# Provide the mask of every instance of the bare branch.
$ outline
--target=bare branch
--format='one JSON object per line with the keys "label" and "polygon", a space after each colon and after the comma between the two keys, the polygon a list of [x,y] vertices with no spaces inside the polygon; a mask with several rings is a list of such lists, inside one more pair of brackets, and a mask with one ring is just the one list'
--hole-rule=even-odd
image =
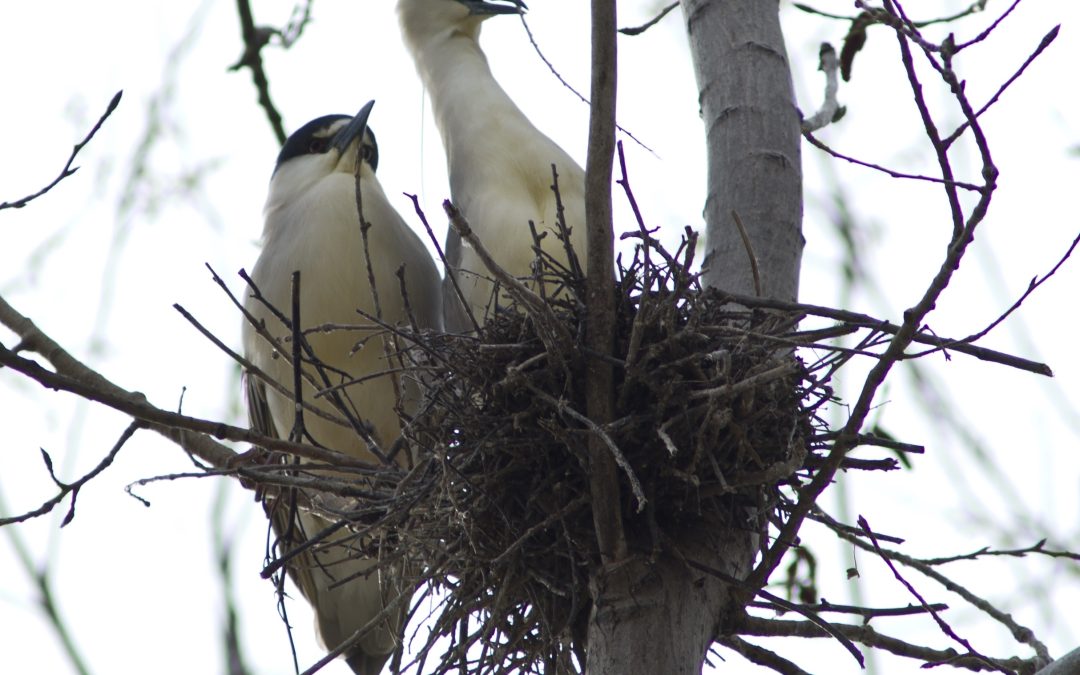
{"label": "bare branch", "polygon": [[[728,294],[732,301],[748,307],[758,307],[791,311],[800,311],[809,314],[839,321],[849,326],[856,326],[896,335],[902,326],[864,314],[817,305],[735,294]],[[910,341],[960,352],[984,361],[995,363],[1050,377],[1054,374],[1048,365],[970,344],[966,339],[953,339],[916,332]],[[905,358],[913,358],[909,353]]]}
{"label": "bare branch", "polygon": [[[833,623],[832,627],[853,641],[900,656],[918,660],[928,664],[947,664],[951,666],[976,671],[1005,669],[1011,673],[1031,673],[1035,667],[1034,661],[1014,657],[991,659],[993,666],[988,666],[984,660],[960,654],[953,649],[939,650],[912,644],[878,632],[870,625],[857,626]],[[832,637],[814,622],[766,619],[747,615],[738,620],[737,629],[740,634],[774,637],[780,636],[810,638],[825,638]]]}
{"label": "bare branch", "polygon": [[750,643],[735,635],[719,638],[719,643],[738,653],[751,662],[768,668],[784,675],[811,675],[796,664],[767,649]]}
{"label": "bare branch", "polygon": [[20,336],[20,351],[32,351],[45,357],[57,370],[50,371],[34,361],[20,357],[14,351],[0,346],[0,364],[23,374],[51,389],[68,391],[88,400],[99,402],[147,423],[147,427],[169,438],[194,455],[214,466],[226,467],[240,456],[234,451],[213,438],[250,443],[271,450],[280,450],[308,458],[346,466],[367,467],[371,465],[338,452],[264,436],[246,429],[163,410],[148,403],[143,395],[122,389],[74,358],[70,354],[0,297],[0,322]]}
{"label": "bare branch", "polygon": [[845,109],[837,102],[839,62],[834,48],[828,43],[822,43],[819,54],[819,70],[825,73],[826,83],[824,98],[820,111],[802,121],[802,129],[804,133],[818,130],[840,119],[844,115]]}
{"label": "bare branch", "polygon": [[[614,347],[615,317],[615,295],[612,283],[613,257],[613,234],[611,188],[615,138],[617,70],[616,49],[616,8],[614,0],[592,0],[591,110],[585,184],[587,259],[586,297],[587,319],[586,347],[599,355],[610,355]],[[616,459],[600,434],[593,432],[588,440],[591,501],[603,563],[608,564],[621,560],[627,556],[627,544],[621,516],[621,501],[616,472]],[[611,365],[602,359],[588,358],[586,368],[586,398],[588,419],[601,426],[614,420],[614,373]],[[644,506],[644,497],[637,485],[639,510]]]}
{"label": "bare branch", "polygon": [[119,104],[124,91],[120,90],[111,99],[105,111],[81,142],[75,145],[64,167],[56,178],[50,183],[35,193],[12,202],[0,203],[0,210],[11,208],[22,208],[35,199],[45,194],[66,178],[74,174],[80,168],[71,166],[78,154],[90,141]]}
{"label": "bare branch", "polygon": [[[1074,239],[1064,254],[1049,272],[1040,277],[1033,278],[1025,291],[1008,309],[986,327],[980,331],[959,340],[958,343],[973,343],[982,338],[1004,321],[1026,301],[1036,289],[1055,274],[1069,258],[1080,242],[1080,233]],[[938,350],[934,349],[912,356],[916,358]],[[937,349],[948,349],[950,345],[943,345]]]}
{"label": "bare branch", "polygon": [[75,514],[75,504],[80,489],[91,480],[100,474],[112,464],[120,450],[133,435],[135,431],[144,426],[140,421],[134,421],[125,430],[119,439],[103,459],[89,472],[74,482],[69,484],[60,481],[53,472],[52,462],[45,450],[41,450],[47,468],[54,482],[59,488],[58,494],[45,502],[38,508],[16,516],[0,518],[0,527],[14,523],[23,522],[50,513],[67,495],[71,494],[71,502],[67,513],[61,522],[61,527],[66,526],[73,518]]}
{"label": "bare branch", "polygon": [[256,27],[249,0],[237,0],[238,15],[240,19],[244,51],[241,57],[234,65],[230,66],[229,71],[237,71],[244,67],[250,68],[259,103],[265,112],[272,130],[280,145],[284,144],[287,138],[281,116],[273,102],[269,92],[269,82],[264,69],[260,51],[275,33],[275,29],[264,27]]}
{"label": "bare branch", "polygon": [[659,22],[669,13],[681,4],[676,0],[665,7],[653,18],[640,26],[623,28],[618,29],[619,33],[631,36],[640,35]]}
{"label": "bare branch", "polygon": [[861,166],[879,171],[895,178],[907,179],[954,186],[966,190],[975,192],[980,191],[981,187],[971,183],[944,179],[931,176],[912,174],[901,172],[847,155],[841,153],[833,149],[820,140],[809,131],[803,131],[803,137],[810,143],[833,157]]}
{"label": "bare branch", "polygon": [[894,576],[919,602],[921,606],[927,610],[944,633],[967,650],[967,655],[986,662],[986,664],[995,668],[1008,675],[1013,672],[992,662],[974,649],[969,641],[959,636],[952,628],[926,601],[910,582],[903,577],[889,558],[883,554],[874,534],[871,530],[867,520],[863,516],[859,516],[858,523],[860,527],[868,537],[875,550],[892,572]]}
{"label": "bare branch", "polygon": [[[1056,38],[1061,25],[1056,25],[1042,39],[1037,47],[1025,60],[1015,73],[1002,84],[995,93],[976,113],[976,118],[978,118],[997,102],[1006,89],[1022,75],[1027,68]],[[965,120],[951,135],[944,139],[945,146],[951,146],[967,129],[970,123]]]}
{"label": "bare branch", "polygon": [[[524,13],[520,15],[521,22],[534,49],[542,61],[561,84],[573,94],[582,102],[591,107],[592,105],[589,99],[582,95],[579,91],[566,81],[550,61],[546,57],[539,46],[526,20]],[[641,141],[632,133],[615,122],[614,127],[623,133],[641,147],[652,154],[657,154],[652,149]]]}
{"label": "bare branch", "polygon": [[[449,279],[455,291],[456,296],[466,313],[475,332],[480,333],[480,326],[473,312],[460,287],[455,270],[451,270],[442,246],[438,241],[419,203],[417,194],[402,193],[412,201],[414,209],[436,250],[445,271],[445,277]],[[443,303],[448,302],[445,297]]]}

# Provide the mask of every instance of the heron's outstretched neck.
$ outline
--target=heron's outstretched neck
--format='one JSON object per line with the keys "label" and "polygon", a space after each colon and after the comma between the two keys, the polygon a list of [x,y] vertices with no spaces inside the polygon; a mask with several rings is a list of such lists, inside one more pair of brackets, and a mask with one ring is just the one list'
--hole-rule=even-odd
{"label": "heron's outstretched neck", "polygon": [[447,150],[449,165],[499,151],[498,144],[505,153],[506,142],[516,136],[523,138],[541,135],[493,77],[486,57],[475,37],[457,30],[431,36],[413,49],[418,69],[431,99],[434,116]]}

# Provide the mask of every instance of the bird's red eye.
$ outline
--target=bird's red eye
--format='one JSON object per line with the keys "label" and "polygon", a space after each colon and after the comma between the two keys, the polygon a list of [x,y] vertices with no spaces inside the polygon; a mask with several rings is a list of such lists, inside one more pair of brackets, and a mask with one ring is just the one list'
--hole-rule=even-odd
{"label": "bird's red eye", "polygon": [[321,154],[326,152],[329,148],[329,140],[325,138],[312,138],[309,144],[308,151],[312,154]]}

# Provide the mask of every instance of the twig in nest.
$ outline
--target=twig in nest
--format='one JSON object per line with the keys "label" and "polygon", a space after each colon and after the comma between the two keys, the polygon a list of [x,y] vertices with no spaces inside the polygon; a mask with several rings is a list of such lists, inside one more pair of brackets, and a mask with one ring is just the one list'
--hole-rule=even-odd
{"label": "twig in nest", "polygon": [[603,428],[562,401],[555,398],[529,384],[530,390],[539,398],[547,402],[558,410],[560,414],[565,414],[583,424],[593,433],[597,435],[608,448],[619,467],[623,469],[630,483],[637,502],[637,512],[642,512],[647,502],[641,484],[627,458]]}
{"label": "twig in nest", "polygon": [[550,306],[524,284],[504,270],[493,258],[473,231],[458,209],[448,200],[444,200],[443,205],[452,226],[459,234],[475,251],[489,272],[504,286],[510,294],[533,319],[553,361],[561,364],[570,353],[572,341],[570,334],[562,323],[555,315]]}

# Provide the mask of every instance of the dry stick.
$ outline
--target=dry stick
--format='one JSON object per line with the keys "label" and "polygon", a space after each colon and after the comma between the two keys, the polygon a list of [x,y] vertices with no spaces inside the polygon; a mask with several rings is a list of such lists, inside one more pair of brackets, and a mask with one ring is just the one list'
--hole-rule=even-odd
{"label": "dry stick", "polygon": [[588,416],[581,414],[562,400],[558,399],[526,382],[526,386],[532,391],[535,396],[551,405],[561,414],[565,414],[584,424],[592,432],[590,438],[597,437],[604,445],[617,465],[623,469],[631,485],[632,491],[637,501],[637,512],[642,513],[647,501],[641,484],[630,463],[604,428]]}
{"label": "dry stick", "polygon": [[756,257],[749,234],[736,211],[731,212],[741,239],[747,254],[751,268],[755,292],[758,297],[763,296],[757,256]]}
{"label": "dry stick", "polygon": [[311,459],[361,468],[371,468],[369,464],[337,452],[254,433],[247,429],[163,410],[147,402],[145,396],[121,388],[81,363],[0,297],[0,322],[20,336],[22,348],[40,354],[52,364],[56,371],[50,371],[34,361],[20,357],[11,350],[0,347],[0,365],[10,367],[51,389],[68,391],[88,400],[95,401],[146,422],[148,427],[179,444],[188,452],[216,467],[227,467],[239,456],[232,449],[213,439],[217,438],[258,445],[270,450],[279,450]]}
{"label": "dry stick", "polygon": [[435,247],[435,251],[438,255],[438,259],[442,260],[444,272],[454,287],[454,293],[469,316],[469,321],[472,325],[477,335],[480,334],[480,325],[477,321],[468,300],[465,300],[465,294],[461,291],[461,287],[458,283],[458,275],[454,273],[458,270],[450,270],[450,266],[446,260],[446,255],[443,251],[443,245],[439,243],[428,221],[428,216],[424,215],[417,195],[406,192],[401,192],[408,198],[413,201],[413,207],[423,225],[423,229],[428,231],[428,238]]}
{"label": "dry stick", "polygon": [[[587,261],[586,294],[586,347],[597,354],[611,355],[614,347],[615,298],[613,280],[613,233],[611,196],[612,164],[614,155],[617,70],[616,47],[616,5],[614,0],[592,0],[591,106],[585,180]],[[617,460],[600,434],[593,432],[588,440],[590,489],[593,517],[602,562],[607,565],[627,557],[627,544],[622,521],[620,493],[617,475]],[[614,420],[614,378],[612,364],[591,356],[586,361],[586,415],[599,427]],[[639,486],[635,486],[639,508],[645,503]]]}
{"label": "dry stick", "polygon": [[932,609],[920,593],[902,576],[893,563],[883,552],[876,538],[867,521],[863,516],[859,516],[857,521],[859,526],[870,540],[876,553],[882,559],[892,572],[894,576],[918,601],[930,614],[944,634],[966,649],[967,655],[984,661],[989,665],[995,666],[1004,673],[1008,675],[1012,672],[994,664],[988,659],[974,649],[968,640],[962,638],[939,616],[938,612]]}
{"label": "dry stick", "polygon": [[963,560],[975,560],[981,557],[1006,556],[1011,557],[1023,557],[1029,554],[1038,555],[1054,558],[1064,558],[1080,562],[1080,553],[1050,550],[1044,548],[1047,542],[1045,538],[1031,546],[1018,549],[992,550],[989,546],[970,553],[942,558],[922,559],[918,562],[931,566],[935,566]]}
{"label": "dry stick", "polygon": [[11,208],[22,208],[35,199],[44,195],[62,181],[76,172],[80,167],[70,168],[77,155],[91,140],[118,105],[121,99],[123,90],[116,93],[110,101],[105,111],[81,142],[75,145],[64,167],[55,179],[37,192],[11,202],[0,203],[0,210]]}
{"label": "dry stick", "polygon": [[[366,442],[367,450],[382,461],[386,462],[386,457],[375,438],[364,423],[346,392],[330,391],[329,395],[334,406],[345,418],[355,433]],[[347,375],[344,371],[326,365],[316,354],[305,338],[302,343],[305,354],[321,380],[324,388],[331,388],[331,384],[328,371],[341,375]],[[252,297],[270,311],[284,327],[291,329],[292,325],[288,318],[262,295],[258,287],[247,273],[242,268],[238,274],[252,290]],[[279,342],[272,337],[262,324],[241,306],[241,310],[248,321],[255,327],[258,334],[280,353],[285,353],[280,348]],[[312,378],[304,375],[318,389],[318,383]],[[230,292],[233,303],[237,302]]]}
{"label": "dry stick", "polygon": [[797,363],[790,361],[786,361],[767,370],[733,383],[728,383],[712,388],[694,391],[689,396],[694,399],[734,395],[746,390],[784,377],[796,371]]}
{"label": "dry stick", "polygon": [[630,36],[635,36],[644,32],[659,22],[669,13],[674,9],[679,6],[680,2],[676,1],[671,3],[661,10],[654,18],[639,26],[635,27],[621,28],[617,32]]}
{"label": "dry stick", "polygon": [[996,18],[994,22],[974,38],[966,42],[960,44],[955,47],[955,51],[959,51],[982,41],[986,39],[1015,9],[1019,4],[1021,0],[1014,0],[1006,10]]}
{"label": "dry stick", "polygon": [[[556,163],[551,163],[552,183],[550,187],[555,198],[556,204],[556,224],[567,258],[570,276],[575,279],[582,279],[584,274],[580,266],[579,253],[575,251],[571,242],[571,228],[567,225],[565,217],[565,210],[558,181],[558,173]],[[555,259],[549,257],[549,263],[559,264]],[[578,227],[583,226],[579,222]]]}
{"label": "dry stick", "polygon": [[[840,523],[819,510],[815,518],[830,528],[840,537],[864,550],[887,557],[915,570],[937,582],[949,591],[957,594],[969,603],[1006,627],[1017,641],[1030,646],[1039,658],[1047,662],[1051,660],[1048,649],[1037,638],[1031,629],[1017,623],[1011,615],[998,609],[984,599],[978,596],[935,569],[933,565],[894,550],[881,548],[864,541],[865,532]],[[879,540],[884,538],[881,534],[874,534]]]}
{"label": "dry stick", "polygon": [[[244,357],[231,349],[204,326],[189,312],[181,304],[176,303],[172,306],[203,335],[224,353],[240,365],[249,377],[253,376],[274,389],[284,397],[289,398],[293,395],[288,388],[275,380],[271,376]],[[302,403],[305,410],[323,419],[345,427],[350,427],[349,423],[343,418],[328,412],[309,403]],[[304,373],[310,383],[314,384],[310,375],[305,371]]]}
{"label": "dry stick", "polygon": [[747,583],[717,568],[683,556],[682,561],[690,567],[715,577],[734,587],[740,588],[752,594],[763,597],[779,606],[804,616],[824,631],[833,637],[850,652],[860,666],[864,666],[864,657],[855,645],[829,622],[814,612],[808,611],[801,605],[787,601],[766,591],[749,587]]}
{"label": "dry stick", "polygon": [[[354,164],[354,195],[361,235],[370,293],[373,300],[376,319],[382,320],[382,311],[370,253],[368,231],[373,225],[364,218],[361,184],[361,176],[364,159],[362,150],[363,141],[362,137],[357,146]],[[389,341],[385,335],[381,339],[384,356],[388,362],[393,363],[392,351],[401,354],[401,348],[395,335],[391,334]],[[395,396],[395,404],[399,410],[402,406],[402,397],[400,381],[397,377],[391,376],[391,381]],[[398,366],[405,366],[399,356],[398,361]]]}
{"label": "dry stick", "polygon": [[813,145],[831,156],[848,162],[884,173],[894,178],[923,181],[939,184],[952,185],[969,191],[976,192],[981,191],[981,187],[974,184],[961,181],[954,181],[925,175],[904,173],[838,152],[820,140],[809,131],[803,131],[803,137]]}
{"label": "dry stick", "polygon": [[[582,102],[588,106],[593,107],[592,103],[565,80],[541,50],[526,20],[524,13],[521,13],[520,19],[532,46],[541,60],[560,83],[578,98]],[[613,127],[625,134],[638,145],[655,156],[654,151],[626,129],[613,121]],[[595,100],[596,93],[595,89],[592,93]],[[615,30],[613,22],[611,29]],[[595,28],[593,36],[595,37]]]}
{"label": "dry stick", "polygon": [[[1061,25],[1057,25],[1044,36],[1037,47],[1025,60],[1015,73],[1007,79],[982,107],[976,113],[976,117],[980,116],[996,103],[1007,88],[1020,77],[1027,68],[1050,44],[1057,36]],[[969,128],[966,120],[949,136],[943,140],[946,146],[950,146]]]}
{"label": "dry stick", "polygon": [[[996,184],[997,170],[993,163],[985,137],[962,88],[954,75],[942,74],[971,125],[982,162],[982,174],[984,181],[979,200],[972,208],[966,220],[960,206],[949,158],[928,108],[905,34],[898,30],[897,34],[903,65],[928,137],[936,152],[952,214],[954,234],[942,263],[918,303],[904,313],[905,319],[886,350],[868,374],[848,420],[828,455],[825,464],[808,484],[799,489],[798,501],[773,544],[747,579],[754,588],[762,587],[794,541],[800,527],[819,496],[827,488],[869,415],[875,395],[893,366],[903,358],[904,352],[948,285],[974,235],[975,229],[985,216]],[[933,60],[932,55],[924,49],[928,59]],[[886,7],[892,7],[892,3],[886,0]]]}
{"label": "dry stick", "polygon": [[[927,613],[931,608],[935,611],[944,611],[949,609],[948,605],[941,603],[932,604],[927,607],[910,605],[904,607],[884,608],[875,608],[835,604],[823,601],[814,605],[799,605],[806,610],[812,612],[830,612],[857,615],[868,621],[873,618],[885,616],[907,616]],[[781,606],[770,602],[754,601],[749,606],[765,609],[784,610]]]}
{"label": "dry stick", "polygon": [[[964,343],[972,343],[982,338],[1000,324],[1023,304],[1034,291],[1057,272],[1069,258],[1080,242],[1080,233],[1074,239],[1064,254],[1050,271],[1041,277],[1032,278],[1025,292],[1002,314],[985,328],[960,340]],[[913,356],[917,357],[925,355],[941,349],[948,349],[947,345],[942,346]]]}
{"label": "dry stick", "polygon": [[[760,298],[737,294],[726,294],[732,301],[746,306],[804,312],[813,315],[836,320],[852,325],[894,335],[901,329],[899,325],[861,313],[821,306],[768,298]],[[959,339],[947,338],[916,332],[910,341],[966,354],[987,362],[991,362],[1050,377],[1054,376],[1052,370],[1045,364],[966,343],[970,338]],[[910,358],[910,354],[903,357]]]}
{"label": "dry stick", "polygon": [[448,200],[444,200],[443,205],[452,226],[466,243],[470,245],[488,270],[507,290],[533,320],[539,335],[554,362],[564,364],[566,356],[571,353],[572,340],[568,331],[551,309],[539,296],[520,281],[508,273],[497,263],[471,228],[458,209]]}
{"label": "dry stick", "polygon": [[289,434],[289,440],[295,442],[302,442],[306,438],[316,444],[314,440],[307,431],[304,423],[303,410],[303,397],[301,371],[301,338],[300,331],[301,321],[300,292],[301,276],[299,270],[294,270],[291,276],[292,367],[293,373],[293,388],[290,396],[294,403],[294,419],[292,428]]}
{"label": "dry stick", "polygon": [[66,483],[59,481],[53,472],[52,462],[45,450],[41,450],[47,468],[53,481],[59,489],[57,495],[44,502],[40,507],[15,516],[0,518],[0,527],[14,523],[23,522],[50,513],[69,494],[73,495],[67,512],[61,523],[61,527],[65,526],[74,518],[76,500],[79,490],[84,485],[101,473],[111,465],[120,450],[138,429],[146,427],[141,421],[135,420],[127,427],[118,440],[104,458],[90,471],[72,483]]}
{"label": "dry stick", "polygon": [[811,675],[796,664],[763,647],[750,643],[735,635],[729,635],[718,639],[719,643],[739,654],[752,663],[766,667],[783,675]]}
{"label": "dry stick", "polygon": [[272,30],[256,27],[249,0],[237,0],[238,9],[244,45],[244,52],[238,62],[229,68],[230,71],[236,71],[245,66],[251,70],[253,82],[257,90],[259,103],[265,112],[271,127],[280,145],[284,144],[287,138],[281,116],[270,97],[268,80],[264,71],[261,56],[261,49],[268,43]]}
{"label": "dry stick", "polygon": [[[900,656],[923,661],[927,664],[947,664],[954,667],[982,670],[987,667],[980,658],[960,656],[954,649],[940,650],[912,644],[878,632],[870,625],[858,626],[832,622],[832,627],[853,641]],[[736,628],[740,634],[773,637],[832,638],[820,626],[810,621],[800,621],[769,619],[748,615],[740,618]],[[1013,657],[1005,659],[992,659],[995,664],[1007,668],[1009,672],[1030,672],[1033,661]]]}

